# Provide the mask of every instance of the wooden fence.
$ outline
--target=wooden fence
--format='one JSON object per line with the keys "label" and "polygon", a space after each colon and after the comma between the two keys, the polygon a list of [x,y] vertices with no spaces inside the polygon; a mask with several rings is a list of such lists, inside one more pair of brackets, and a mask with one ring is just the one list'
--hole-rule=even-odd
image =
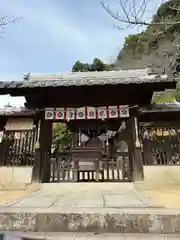
{"label": "wooden fence", "polygon": [[141,128],[141,135],[142,147],[143,161],[144,165],[179,165],[180,163],[180,133],[180,129],[177,127],[156,127],[150,126],[152,127],[147,127]]}
{"label": "wooden fence", "polygon": [[0,155],[0,165],[7,166],[32,166],[34,162],[35,152],[35,145],[37,137],[37,131],[38,130],[34,129],[33,130],[23,131],[5,131],[1,132]]}

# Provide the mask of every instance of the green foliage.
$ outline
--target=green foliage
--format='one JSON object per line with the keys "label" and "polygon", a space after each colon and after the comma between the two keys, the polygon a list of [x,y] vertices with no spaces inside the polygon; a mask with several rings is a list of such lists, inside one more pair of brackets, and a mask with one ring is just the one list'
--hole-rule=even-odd
{"label": "green foliage", "polygon": [[164,92],[154,92],[152,99],[152,103],[171,103],[175,101],[176,99],[176,92],[178,91],[166,91]]}
{"label": "green foliage", "polygon": [[54,147],[60,151],[62,151],[69,150],[71,146],[72,140],[72,135],[69,129],[68,129],[66,124],[62,123],[54,123],[53,126],[53,137],[52,142]]}
{"label": "green foliage", "polygon": [[170,0],[160,5],[159,9],[158,9],[156,14],[154,15],[152,23],[153,22],[159,22],[163,20],[161,19],[166,19],[164,18],[169,17],[171,16],[172,20],[177,14],[177,10],[171,8],[171,6],[176,7],[178,4],[178,0]]}
{"label": "green foliage", "polygon": [[90,65],[86,63],[81,63],[80,61],[76,61],[72,68],[72,72],[84,72],[89,71],[90,67]]}
{"label": "green foliage", "polygon": [[[172,40],[173,35],[172,33],[179,27],[178,23],[176,26],[176,24],[166,30],[164,25],[153,25],[153,23],[156,23],[167,19],[168,17],[168,21],[179,21],[180,19],[180,12],[171,8],[171,6],[175,7],[179,5],[180,5],[179,1],[177,0],[170,0],[165,3],[161,5],[154,16],[152,21],[152,25],[149,25],[145,31],[137,34],[131,35],[125,38],[125,42],[123,48],[118,55],[117,60],[121,60],[123,56],[127,54],[132,55],[137,55],[145,53],[149,54],[152,49],[153,48],[157,48],[161,40],[165,38],[168,39]],[[163,32],[160,34],[158,33]]]}
{"label": "green foliage", "polygon": [[109,71],[113,69],[113,64],[106,64],[98,58],[94,58],[93,62],[91,64],[87,63],[83,63],[79,61],[76,61],[72,68],[72,72],[81,72],[98,71]]}
{"label": "green foliage", "polygon": [[176,87],[175,96],[176,99],[179,103],[180,101],[180,82],[178,82]]}
{"label": "green foliage", "polygon": [[180,91],[176,90],[174,94],[175,96],[176,101],[180,102]]}

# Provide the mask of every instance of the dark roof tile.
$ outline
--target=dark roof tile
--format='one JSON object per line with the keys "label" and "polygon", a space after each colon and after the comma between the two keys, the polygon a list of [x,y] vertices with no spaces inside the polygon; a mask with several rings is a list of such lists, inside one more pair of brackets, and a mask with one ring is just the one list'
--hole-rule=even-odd
{"label": "dark roof tile", "polygon": [[28,80],[21,81],[17,82],[0,82],[0,88],[35,88],[54,87],[58,87],[65,86],[63,87],[76,86],[87,86],[98,85],[102,85],[133,84],[151,83],[166,82],[178,82],[172,78],[165,75],[160,76],[155,74],[148,74],[148,70],[129,70],[125,71],[121,70],[122,71],[89,72],[85,73],[81,73],[59,74],[50,74],[30,75]]}

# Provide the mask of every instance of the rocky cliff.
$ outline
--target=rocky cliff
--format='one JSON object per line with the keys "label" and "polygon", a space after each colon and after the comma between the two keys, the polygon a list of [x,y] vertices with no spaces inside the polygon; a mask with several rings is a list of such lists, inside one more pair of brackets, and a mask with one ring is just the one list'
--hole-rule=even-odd
{"label": "rocky cliff", "polygon": [[153,17],[152,21],[152,25],[147,27],[147,28],[144,32],[134,35],[128,36],[125,40],[124,45],[117,58],[116,66],[122,69],[133,69],[150,67],[154,72],[160,73],[169,72],[171,66],[173,61],[177,58],[176,53],[177,53],[178,43],[180,37],[179,28],[180,30],[180,25],[164,26],[166,25],[153,25],[153,23],[162,22],[162,18],[163,19],[170,22],[180,20],[180,11],[171,8],[170,6],[178,2],[178,0],[170,0],[160,6],[157,12]]}

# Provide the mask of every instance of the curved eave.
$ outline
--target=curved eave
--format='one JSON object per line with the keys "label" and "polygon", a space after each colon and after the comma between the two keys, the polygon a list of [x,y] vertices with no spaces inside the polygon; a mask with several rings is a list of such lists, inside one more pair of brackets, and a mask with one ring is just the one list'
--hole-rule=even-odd
{"label": "curved eave", "polygon": [[169,80],[168,78],[154,77],[156,78],[148,77],[150,78],[145,77],[147,78],[136,78],[114,79],[104,79],[80,81],[55,80],[47,81],[49,80],[43,81],[24,81],[14,82],[16,81],[8,82],[0,82],[0,95],[4,94],[19,95],[18,93],[25,93],[27,94],[33,91],[41,90],[49,88],[52,89],[57,88],[55,89],[74,88],[81,88],[85,87],[89,88],[94,87],[113,86],[120,86],[124,87],[131,86],[135,86],[139,88],[141,86],[146,88],[146,87],[151,89],[154,91],[162,91],[166,89],[172,89],[176,88],[176,85],[178,81],[177,79]]}

